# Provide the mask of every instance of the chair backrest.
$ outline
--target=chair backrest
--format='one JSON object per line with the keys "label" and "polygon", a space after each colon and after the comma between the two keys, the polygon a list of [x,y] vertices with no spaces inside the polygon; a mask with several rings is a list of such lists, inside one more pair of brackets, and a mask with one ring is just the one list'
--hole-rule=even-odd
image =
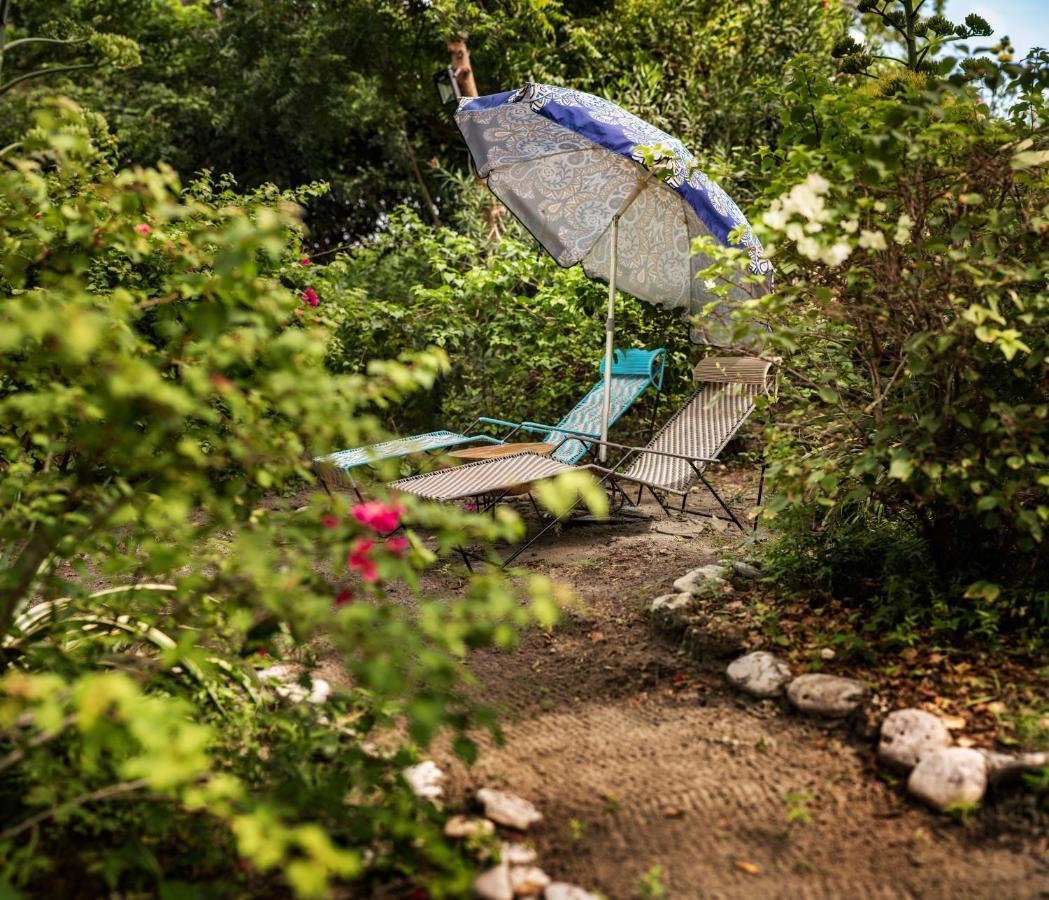
{"label": "chair backrest", "polygon": [[[753,410],[756,398],[767,391],[771,363],[751,357],[707,357],[694,370],[694,380],[701,385],[684,405],[660,430],[645,449],[715,460]],[[697,479],[707,464],[653,454],[639,454],[624,474],[628,477],[671,491],[684,493]]]}
{"label": "chair backrest", "polygon": [[[614,350],[611,382],[609,424],[613,425],[652,384],[659,390],[662,386],[666,353],[664,348],[653,350]],[[604,358],[599,369],[603,376],[591,390],[557,425],[557,429],[600,436],[602,410],[604,395]],[[584,440],[574,439],[565,441],[565,432],[554,429],[543,438],[544,442],[557,444],[564,441],[551,456],[559,462],[574,463],[584,456],[591,445]]]}

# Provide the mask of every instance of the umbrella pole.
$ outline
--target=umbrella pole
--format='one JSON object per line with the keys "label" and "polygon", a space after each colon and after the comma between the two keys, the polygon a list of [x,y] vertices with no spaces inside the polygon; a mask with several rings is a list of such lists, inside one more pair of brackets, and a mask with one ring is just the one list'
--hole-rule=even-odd
{"label": "umbrella pole", "polygon": [[[604,386],[601,426],[601,441],[607,443],[611,403],[611,389],[614,341],[614,321],[617,263],[617,254],[618,234],[620,214],[616,214],[612,219],[611,234],[610,270],[606,332]],[[603,442],[599,449],[599,459],[603,464],[607,457],[607,445]]]}

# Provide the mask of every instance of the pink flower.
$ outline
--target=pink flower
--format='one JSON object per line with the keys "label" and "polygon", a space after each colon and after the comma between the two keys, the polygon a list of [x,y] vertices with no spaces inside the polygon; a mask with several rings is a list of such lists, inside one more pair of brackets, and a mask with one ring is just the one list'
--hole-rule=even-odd
{"label": "pink flower", "polygon": [[321,520],[322,524],[325,528],[334,529],[340,524],[339,518],[333,515],[326,515]]}
{"label": "pink flower", "polygon": [[316,307],[319,305],[320,301],[319,297],[313,288],[309,286],[301,295],[301,299],[311,307]]}
{"label": "pink flower", "polygon": [[351,601],[353,597],[352,591],[348,589],[344,589],[335,596],[333,603],[335,608],[339,608]]}
{"label": "pink flower", "polygon": [[394,555],[398,557],[402,556],[409,549],[409,542],[405,537],[398,536],[386,540],[386,548]]}
{"label": "pink flower", "polygon": [[267,649],[261,648],[257,650],[257,654],[259,657],[266,658],[268,655]]}
{"label": "pink flower", "polygon": [[377,580],[378,574],[376,564],[369,554],[375,543],[369,539],[356,539],[347,558],[348,568],[352,571],[359,571],[362,579],[366,582],[373,582]]}
{"label": "pink flower", "polygon": [[300,262],[300,266],[304,267],[308,267],[313,264],[309,257],[304,257]]}
{"label": "pink flower", "polygon": [[148,224],[144,223],[140,223],[133,226],[133,230],[140,234],[146,235],[150,234],[152,229]]}
{"label": "pink flower", "polygon": [[388,505],[381,501],[375,500],[356,505],[352,511],[353,517],[359,522],[381,533],[391,532],[397,528],[404,511],[404,507],[394,504]]}
{"label": "pink flower", "polygon": [[42,213],[40,212],[38,212],[34,214],[34,218],[38,219],[42,217]]}
{"label": "pink flower", "polygon": [[467,503],[465,508],[469,511],[474,511],[477,509],[477,505],[474,503]]}

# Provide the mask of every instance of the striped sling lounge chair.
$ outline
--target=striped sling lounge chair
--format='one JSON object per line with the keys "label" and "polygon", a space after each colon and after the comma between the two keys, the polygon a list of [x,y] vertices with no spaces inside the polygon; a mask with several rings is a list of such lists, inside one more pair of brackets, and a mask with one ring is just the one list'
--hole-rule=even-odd
{"label": "striped sling lounge chair", "polygon": [[[527,422],[517,423],[481,416],[462,433],[444,430],[431,432],[341,451],[314,459],[314,468],[325,487],[348,487],[360,494],[352,472],[356,468],[394,458],[449,449],[463,444],[481,442],[500,445],[522,430],[543,434],[542,442],[559,444],[553,455],[561,463],[574,464],[586,454],[592,444],[584,438],[598,436],[605,384],[602,377],[557,426],[545,426]],[[614,349],[611,389],[610,425],[620,418],[651,385],[661,392],[667,350],[660,348],[653,350],[631,349]],[[480,424],[510,429],[500,438],[472,432]],[[599,370],[603,376],[604,364],[603,358]]]}
{"label": "striped sling lounge chair", "polygon": [[[719,455],[753,411],[757,397],[767,391],[770,363],[760,359],[745,357],[709,357],[695,368],[694,377],[700,387],[644,448],[630,448],[607,442],[628,452],[613,470],[593,465],[577,467],[534,453],[522,453],[395,481],[388,487],[432,501],[451,501],[485,496],[489,506],[499,501],[513,486],[537,481],[582,467],[594,473],[624,502],[628,501],[627,490],[637,488],[639,501],[646,488],[668,514],[671,510],[667,497],[680,497],[679,511],[728,519],[743,531],[744,527],[736,513],[724,502],[704,474],[707,468]],[[700,481],[716,500],[726,516],[687,509],[689,491]],[[569,514],[555,519],[505,560],[508,564]],[[764,472],[762,465],[757,502],[761,502]]]}

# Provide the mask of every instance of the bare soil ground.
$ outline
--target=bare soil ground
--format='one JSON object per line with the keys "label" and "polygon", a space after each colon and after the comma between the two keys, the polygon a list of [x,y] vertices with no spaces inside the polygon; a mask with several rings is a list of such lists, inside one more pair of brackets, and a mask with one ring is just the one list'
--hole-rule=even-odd
{"label": "bare soil ground", "polygon": [[[792,713],[784,703],[747,699],[727,688],[723,674],[726,661],[737,649],[737,635],[711,634],[708,645],[686,649],[674,639],[653,632],[644,607],[684,571],[716,560],[741,543],[737,534],[674,520],[658,519],[629,525],[575,527],[520,559],[527,568],[571,583],[582,601],[555,630],[528,632],[517,651],[475,653],[469,661],[486,699],[504,709],[505,740],[501,745],[482,734],[480,760],[469,769],[439,748],[433,758],[452,774],[451,801],[468,805],[476,788],[501,785],[533,801],[546,817],[529,835],[548,874],[618,898],[662,896],[653,886],[658,882],[670,897],[1049,897],[1049,857],[1046,852],[1045,817],[1029,794],[1014,790],[992,792],[987,807],[964,823],[931,814],[906,797],[897,780],[875,765],[869,722],[823,723]],[[452,576],[434,574],[435,587],[452,588]]]}

